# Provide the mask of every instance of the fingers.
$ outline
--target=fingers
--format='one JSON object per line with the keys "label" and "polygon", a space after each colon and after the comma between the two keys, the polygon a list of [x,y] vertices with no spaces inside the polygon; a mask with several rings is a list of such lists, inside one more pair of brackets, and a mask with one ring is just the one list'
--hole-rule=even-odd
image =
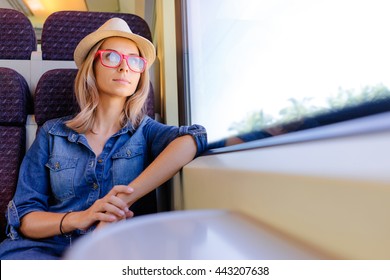
{"label": "fingers", "polygon": [[104,213],[104,215],[99,215],[99,220],[104,221],[110,222],[118,220],[127,219],[125,218],[133,217],[134,214],[130,211],[126,203],[120,198],[117,195],[121,193],[127,194],[131,194],[134,190],[130,187],[126,185],[115,185],[106,196],[102,198],[100,202],[100,206],[98,211]]}
{"label": "fingers", "polygon": [[116,185],[109,191],[111,192],[107,193],[115,196],[120,193],[123,193],[130,194],[134,192],[134,189],[126,185]]}
{"label": "fingers", "polygon": [[130,211],[126,202],[119,197],[118,194],[123,194],[127,195],[133,193],[134,189],[126,185],[115,185],[109,192],[109,193],[102,198],[95,201],[95,202],[86,212],[86,220],[84,223],[86,227],[90,225],[95,222],[111,223],[130,218],[134,216],[134,212]]}
{"label": "fingers", "polygon": [[100,222],[103,222],[110,223],[119,221],[120,219],[116,216],[107,212],[100,212],[96,213],[96,220]]}
{"label": "fingers", "polygon": [[100,223],[111,223],[120,221],[126,219],[132,218],[134,215],[134,213],[130,210],[126,212],[124,217],[119,217],[108,212],[100,212],[96,213],[96,217],[99,222],[100,220]]}
{"label": "fingers", "polygon": [[109,196],[107,203],[103,203],[102,207],[101,212],[107,212],[116,216],[121,219],[126,218],[126,213],[130,211],[129,210],[126,204],[119,198],[115,196],[111,196],[110,198]]}
{"label": "fingers", "polygon": [[127,220],[128,218],[132,218],[134,215],[134,214],[130,209],[127,213],[126,211],[126,216]]}

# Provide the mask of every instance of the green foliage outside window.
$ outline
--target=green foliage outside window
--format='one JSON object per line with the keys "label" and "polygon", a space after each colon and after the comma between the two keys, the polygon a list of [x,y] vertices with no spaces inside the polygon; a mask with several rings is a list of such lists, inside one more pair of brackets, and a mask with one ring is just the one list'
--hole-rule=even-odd
{"label": "green foliage outside window", "polygon": [[271,126],[296,121],[305,117],[311,117],[319,114],[342,109],[348,107],[356,106],[368,102],[373,102],[390,97],[390,90],[385,86],[381,84],[374,86],[366,86],[360,90],[352,89],[344,89],[340,87],[336,95],[330,96],[326,99],[326,105],[320,107],[311,103],[313,98],[304,98],[299,100],[294,98],[288,100],[291,104],[291,105],[280,110],[277,118],[267,113],[263,110],[248,113],[245,118],[238,122],[234,122],[228,129],[237,135],[257,130],[264,129]]}

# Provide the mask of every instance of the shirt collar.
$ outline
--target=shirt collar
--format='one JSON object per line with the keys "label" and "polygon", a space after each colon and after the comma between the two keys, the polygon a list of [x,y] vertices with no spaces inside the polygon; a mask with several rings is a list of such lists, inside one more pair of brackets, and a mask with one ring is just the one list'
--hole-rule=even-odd
{"label": "shirt collar", "polygon": [[[68,116],[57,119],[54,124],[49,131],[50,134],[57,136],[67,137],[70,142],[76,142],[79,140],[80,134],[70,128],[66,126],[65,122],[71,119],[72,119],[73,116]],[[129,122],[122,128],[116,133],[112,136],[118,136],[127,133],[133,134],[135,132],[136,128]],[[141,122],[139,126],[139,127],[143,126],[146,121],[149,117],[145,116]]]}

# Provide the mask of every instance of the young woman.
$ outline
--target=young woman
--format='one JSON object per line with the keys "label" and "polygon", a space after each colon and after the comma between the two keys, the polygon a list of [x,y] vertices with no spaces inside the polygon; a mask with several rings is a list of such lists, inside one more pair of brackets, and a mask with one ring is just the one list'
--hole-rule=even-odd
{"label": "young woman", "polygon": [[97,30],[84,38],[78,45],[74,54],[74,59],[79,70],[75,82],[75,92],[81,111],[76,115],[49,121],[40,128],[33,144],[27,153],[22,163],[16,193],[7,210],[8,226],[8,238],[0,246],[0,259],[59,259],[69,245],[71,239],[113,222],[132,217],[134,213],[128,208],[140,198],[162,184],[207,147],[207,141],[205,129],[198,125],[179,127],[168,126],[157,122],[146,116],[143,111],[149,88],[148,69],[155,59],[155,50],[153,44],[144,38],[132,33],[126,22],[118,18],[112,18]]}

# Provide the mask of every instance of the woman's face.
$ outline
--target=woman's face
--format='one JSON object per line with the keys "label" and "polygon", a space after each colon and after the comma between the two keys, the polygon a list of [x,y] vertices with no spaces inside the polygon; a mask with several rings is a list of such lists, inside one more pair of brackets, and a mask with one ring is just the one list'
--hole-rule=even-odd
{"label": "woman's face", "polygon": [[[100,96],[105,95],[113,97],[125,98],[132,95],[136,91],[138,83],[140,79],[141,73],[134,72],[129,67],[125,59],[122,60],[119,66],[112,68],[104,66],[101,62],[100,57],[96,57],[94,64],[94,70],[98,89]],[[105,40],[99,50],[114,50],[120,54],[129,55],[134,55],[139,56],[139,51],[135,43],[128,39],[120,37],[110,37]]]}

